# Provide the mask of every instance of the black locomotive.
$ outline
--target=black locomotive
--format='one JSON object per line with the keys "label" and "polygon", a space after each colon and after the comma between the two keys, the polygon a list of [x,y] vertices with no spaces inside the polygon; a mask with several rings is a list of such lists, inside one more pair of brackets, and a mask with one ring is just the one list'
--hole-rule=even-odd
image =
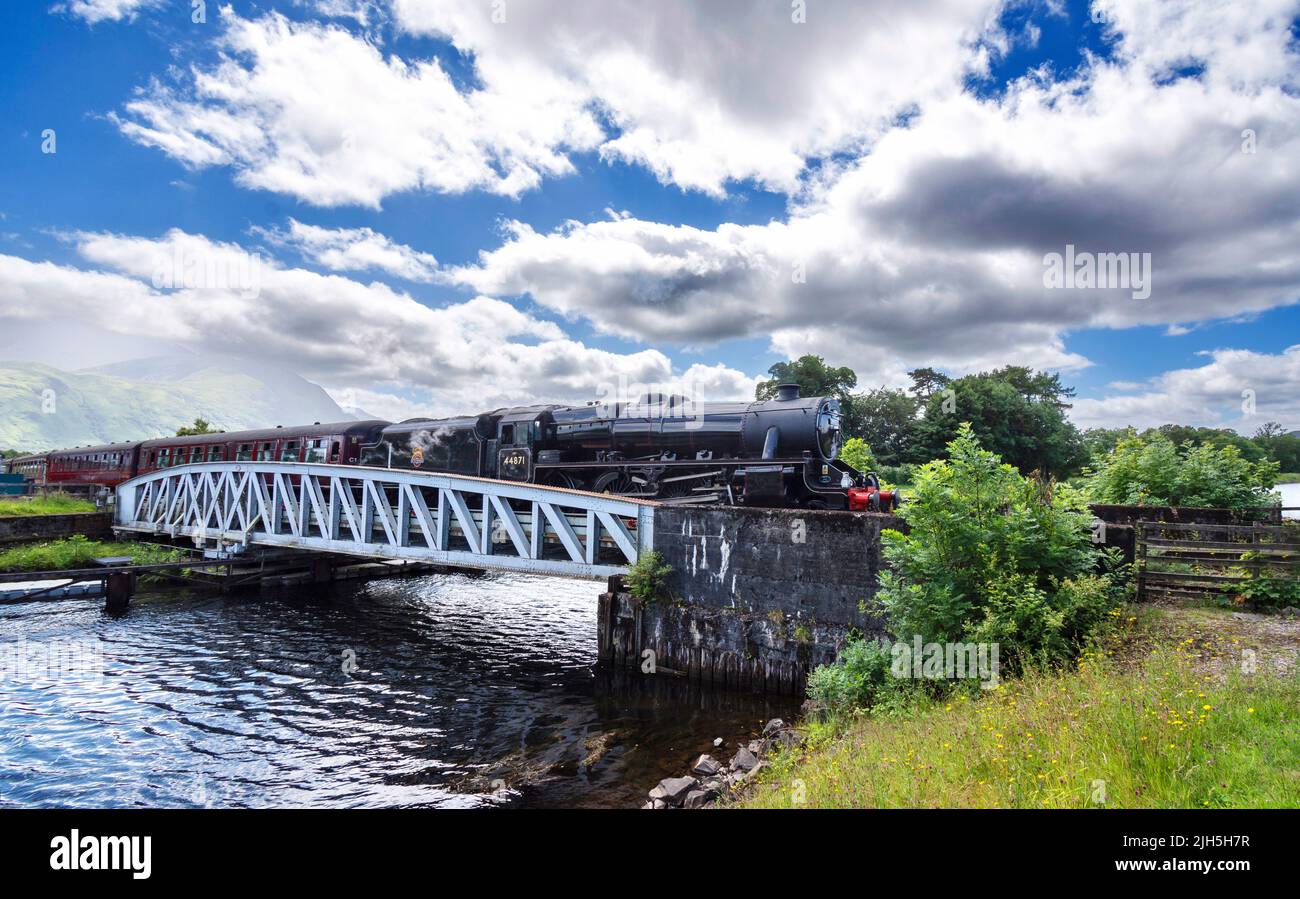
{"label": "black locomotive", "polygon": [[682,503],[711,503],[888,511],[897,501],[890,491],[882,491],[874,474],[860,472],[838,458],[841,441],[840,406],[833,397],[800,398],[798,385],[781,385],[775,399],[745,403],[697,403],[680,396],[648,395],[635,402],[575,406],[541,405],[501,409],[475,416],[444,419],[412,419],[383,428],[380,442],[369,449],[361,464],[480,476]]}

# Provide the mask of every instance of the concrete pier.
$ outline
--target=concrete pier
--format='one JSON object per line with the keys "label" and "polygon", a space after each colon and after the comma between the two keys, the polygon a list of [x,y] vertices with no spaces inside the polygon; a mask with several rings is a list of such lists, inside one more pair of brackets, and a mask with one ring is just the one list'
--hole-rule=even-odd
{"label": "concrete pier", "polygon": [[795,510],[675,506],[655,510],[655,547],[673,569],[665,596],[645,603],[629,593],[619,577],[610,578],[608,590],[599,597],[598,640],[600,659],[611,665],[638,668],[646,675],[690,678],[728,688],[785,693],[802,693],[809,672],[818,665],[832,662],[850,634],[880,635],[885,625],[872,606],[881,562],[880,535],[883,529],[906,530],[905,522],[893,515]]}

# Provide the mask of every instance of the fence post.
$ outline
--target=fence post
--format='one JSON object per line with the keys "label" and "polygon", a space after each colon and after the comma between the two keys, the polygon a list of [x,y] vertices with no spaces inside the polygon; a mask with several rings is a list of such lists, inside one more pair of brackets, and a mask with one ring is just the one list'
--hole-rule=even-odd
{"label": "fence post", "polygon": [[1136,598],[1138,602],[1145,601],[1145,573],[1147,550],[1145,539],[1145,524],[1140,520],[1135,522],[1137,549]]}

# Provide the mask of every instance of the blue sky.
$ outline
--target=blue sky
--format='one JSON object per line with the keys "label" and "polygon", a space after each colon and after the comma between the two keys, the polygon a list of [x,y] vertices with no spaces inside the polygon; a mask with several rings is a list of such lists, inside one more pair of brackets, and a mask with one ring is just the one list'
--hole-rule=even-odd
{"label": "blue sky", "polygon": [[[709,5],[507,1],[499,23],[492,1],[352,0],[206,4],[206,22],[192,23],[190,0],[53,0],[6,5],[0,37],[0,216],[0,357],[79,367],[156,349],[203,349],[273,358],[376,414],[461,411],[490,403],[583,399],[622,381],[688,381],[705,394],[743,395],[772,362],[810,351],[856,368],[863,386],[904,383],[906,369],[925,364],[957,373],[1011,363],[1058,369],[1083,399],[1075,415],[1083,425],[1192,420],[1246,430],[1270,417],[1300,428],[1300,339],[1300,235],[1296,3],[1264,2],[1228,12],[1203,3],[1041,2],[808,3],[800,24],[784,0]],[[1042,289],[1042,256],[1069,243],[1094,252],[1151,253],[1153,294],[1145,303],[1114,289],[1062,293]],[[255,252],[267,265],[255,298],[229,297],[216,284],[173,293],[149,282],[150,258],[178,258],[176,248],[214,260]],[[82,346],[53,360],[40,336],[75,320]],[[1241,390],[1258,393],[1261,410],[1242,416]],[[1258,150],[1241,152],[1245,128],[1257,134]],[[41,152],[46,129],[56,132],[57,153]]]}

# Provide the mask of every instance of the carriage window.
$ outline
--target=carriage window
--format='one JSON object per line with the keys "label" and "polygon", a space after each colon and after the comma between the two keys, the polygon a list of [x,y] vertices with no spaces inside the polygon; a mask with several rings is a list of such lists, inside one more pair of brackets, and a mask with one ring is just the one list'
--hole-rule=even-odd
{"label": "carriage window", "polygon": [[252,444],[240,444],[237,448],[235,460],[238,461],[251,461],[252,457]]}
{"label": "carriage window", "polygon": [[330,457],[329,461],[332,463],[337,463],[340,459],[340,454],[341,450],[339,441],[334,441],[331,445]]}
{"label": "carriage window", "polygon": [[164,468],[168,467],[169,463],[170,450],[168,448],[164,448],[158,451],[158,468]]}
{"label": "carriage window", "polygon": [[280,461],[285,462],[295,462],[299,460],[299,444],[296,440],[285,443],[281,453]]}
{"label": "carriage window", "polygon": [[273,453],[274,444],[270,442],[266,442],[258,445],[257,461],[272,461]]}
{"label": "carriage window", "polygon": [[303,461],[310,462],[324,462],[326,459],[326,447],[329,442],[325,439],[317,439],[309,441],[306,455]]}
{"label": "carriage window", "polygon": [[198,463],[203,461],[204,455],[204,450],[202,446],[194,446],[191,451],[190,456],[190,463]]}
{"label": "carriage window", "polygon": [[207,460],[209,462],[218,462],[223,461],[224,452],[222,446],[213,446],[208,449]]}

